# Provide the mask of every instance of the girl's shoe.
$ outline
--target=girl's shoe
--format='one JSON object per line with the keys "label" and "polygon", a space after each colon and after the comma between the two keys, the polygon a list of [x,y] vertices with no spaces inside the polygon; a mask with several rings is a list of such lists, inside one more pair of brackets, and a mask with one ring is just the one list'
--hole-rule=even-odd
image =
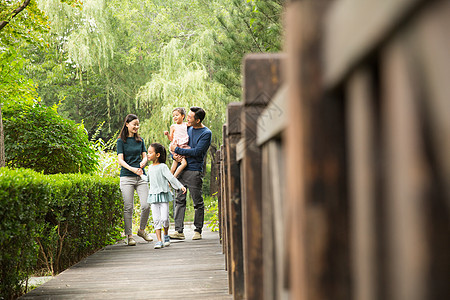
{"label": "girl's shoe", "polygon": [[154,249],[159,249],[164,247],[164,244],[160,241],[159,241],[155,244]]}
{"label": "girl's shoe", "polygon": [[167,234],[167,237],[165,234],[164,239],[164,245],[165,247],[170,246],[170,238]]}

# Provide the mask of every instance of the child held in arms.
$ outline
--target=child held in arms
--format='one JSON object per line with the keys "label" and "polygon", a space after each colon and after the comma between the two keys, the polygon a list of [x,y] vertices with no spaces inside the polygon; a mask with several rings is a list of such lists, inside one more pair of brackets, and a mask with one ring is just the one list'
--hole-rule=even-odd
{"label": "child held in arms", "polygon": [[[170,145],[174,144],[180,148],[188,149],[189,137],[187,131],[187,124],[184,120],[186,116],[185,108],[181,107],[176,107],[172,112],[174,124],[170,125],[170,132],[165,130],[164,134],[168,137],[171,142]],[[173,162],[171,168],[171,172],[176,178],[180,174],[187,165],[187,160],[186,162],[185,156],[180,155],[171,151]],[[180,163],[180,166],[177,165]]]}

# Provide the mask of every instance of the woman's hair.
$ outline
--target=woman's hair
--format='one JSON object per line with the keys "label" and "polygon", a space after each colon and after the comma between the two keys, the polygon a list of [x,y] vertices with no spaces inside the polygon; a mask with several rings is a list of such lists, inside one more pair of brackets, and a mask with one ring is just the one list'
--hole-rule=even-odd
{"label": "woman's hair", "polygon": [[[125,118],[124,123],[121,130],[119,137],[125,144],[127,141],[127,140],[129,133],[128,128],[126,125],[136,119],[138,119],[138,117],[136,115],[132,114],[128,114]],[[134,133],[134,137],[137,142],[141,142],[142,140],[142,139],[137,132],[135,135]]]}
{"label": "woman's hair", "polygon": [[181,115],[186,116],[186,112],[184,108],[182,107],[178,107],[174,109],[173,110],[172,112],[176,111],[180,113]]}
{"label": "woman's hair", "polygon": [[155,154],[158,154],[159,152],[160,156],[158,158],[158,162],[161,163],[165,163],[166,161],[166,150],[164,146],[162,144],[158,143],[153,143],[149,146],[152,147],[153,147],[155,151]]}

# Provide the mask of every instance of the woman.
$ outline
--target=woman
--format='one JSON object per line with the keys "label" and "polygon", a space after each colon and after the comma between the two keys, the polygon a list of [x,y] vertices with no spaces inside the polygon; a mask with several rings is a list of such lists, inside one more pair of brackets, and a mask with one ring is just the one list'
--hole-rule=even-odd
{"label": "woman", "polygon": [[132,221],[134,193],[135,189],[138,194],[140,200],[141,208],[140,228],[137,235],[148,241],[154,240],[145,231],[149,216],[150,207],[147,201],[149,190],[147,182],[140,177],[145,174],[144,168],[147,163],[147,157],[146,148],[143,139],[138,135],[139,121],[137,116],[129,113],[126,117],[117,142],[117,151],[119,164],[122,166],[120,173],[120,187],[124,202],[124,213],[125,233],[128,237],[127,241],[129,246],[135,246],[136,242],[133,237],[132,232]]}

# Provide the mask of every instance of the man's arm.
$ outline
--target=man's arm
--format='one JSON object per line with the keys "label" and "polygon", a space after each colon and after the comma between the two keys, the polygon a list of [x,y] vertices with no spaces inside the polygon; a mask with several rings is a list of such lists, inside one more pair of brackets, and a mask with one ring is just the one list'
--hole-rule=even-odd
{"label": "man's arm", "polygon": [[211,139],[212,137],[211,132],[207,132],[200,138],[195,148],[186,149],[177,147],[175,148],[174,152],[181,155],[193,157],[202,157],[209,147],[211,143]]}

